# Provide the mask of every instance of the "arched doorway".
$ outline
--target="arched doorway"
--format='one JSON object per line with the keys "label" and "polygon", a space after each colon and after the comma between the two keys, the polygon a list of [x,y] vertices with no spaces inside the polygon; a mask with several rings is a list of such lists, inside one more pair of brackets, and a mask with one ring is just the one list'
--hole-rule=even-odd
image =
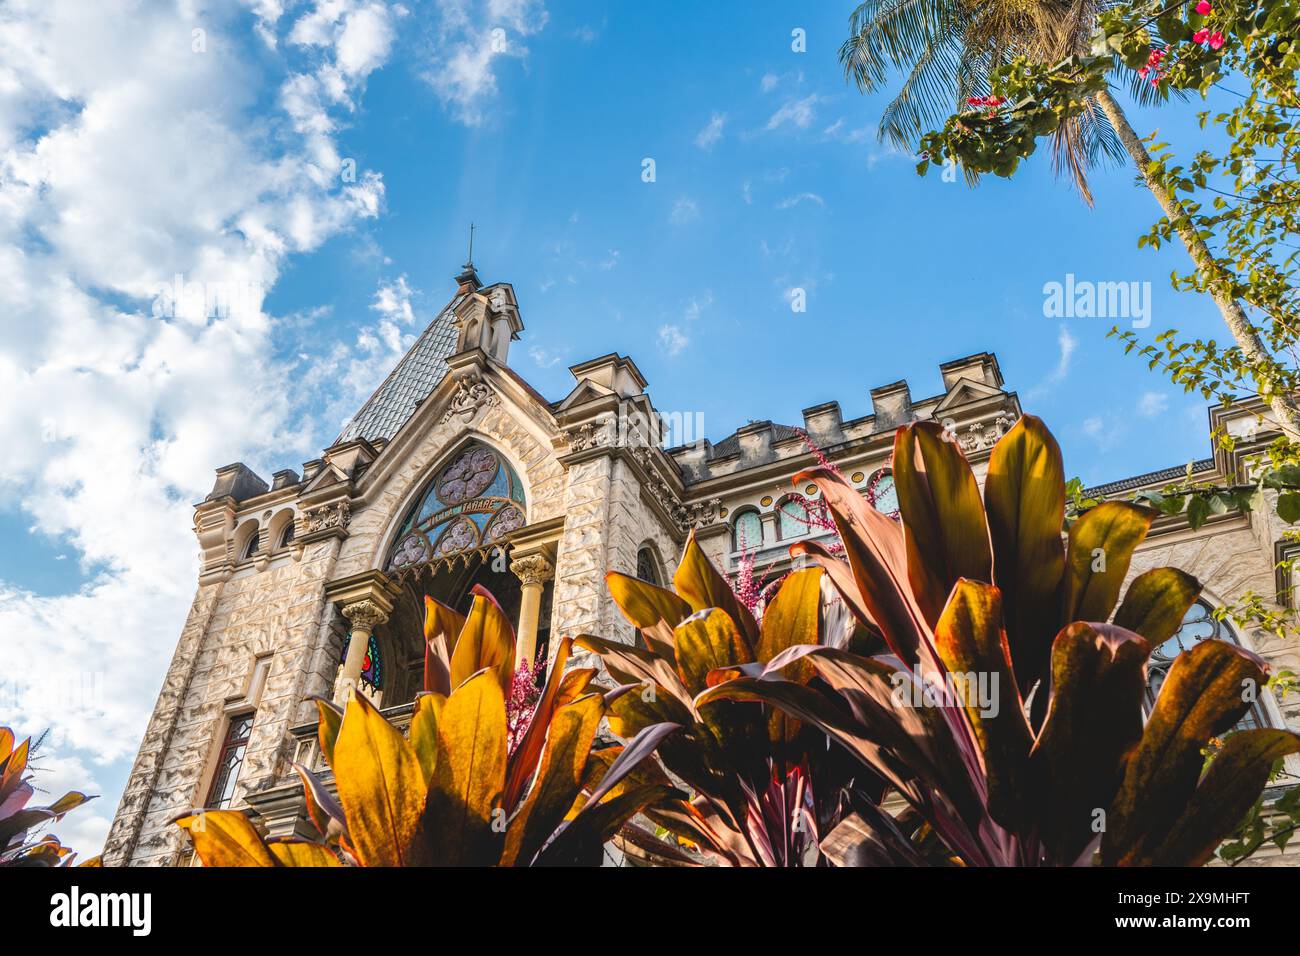
{"label": "arched doorway", "polygon": [[[496,450],[479,441],[469,441],[452,454],[422,487],[400,520],[389,550],[380,566],[402,591],[388,620],[374,630],[381,684],[376,690],[384,709],[411,702],[423,687],[425,595],[465,613],[470,609],[476,584],[491,593],[510,621],[518,626],[522,596],[521,580],[510,570],[509,536],[526,525],[526,502],[522,483],[508,460]],[[544,674],[549,633],[551,590],[549,583],[543,592],[534,669]]]}

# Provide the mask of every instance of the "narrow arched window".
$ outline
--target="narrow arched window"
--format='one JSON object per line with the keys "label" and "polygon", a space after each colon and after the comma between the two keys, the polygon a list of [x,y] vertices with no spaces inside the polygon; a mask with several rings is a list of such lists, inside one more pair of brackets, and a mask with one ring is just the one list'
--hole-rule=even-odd
{"label": "narrow arched window", "polygon": [[286,525],[281,535],[278,547],[282,548],[287,547],[293,542],[295,534],[295,526],[293,520],[289,520]]}
{"label": "narrow arched window", "polygon": [[637,567],[636,574],[637,578],[657,586],[661,584],[657,561],[651,548],[647,546],[639,549],[637,556]]}
{"label": "narrow arched window", "polygon": [[899,517],[899,504],[893,475],[890,469],[880,469],[873,474],[866,485],[865,496],[868,502],[878,511],[888,517],[896,519]]}
{"label": "narrow arched window", "polygon": [[758,512],[754,510],[745,510],[734,518],[732,528],[732,550],[738,552],[755,550],[762,547],[762,523]]}
{"label": "narrow arched window", "polygon": [[801,497],[796,496],[785,499],[778,508],[778,535],[781,540],[788,540],[809,534],[814,528],[807,501]]}
{"label": "narrow arched window", "polygon": [[260,541],[260,531],[254,531],[245,545],[244,552],[242,557],[246,560],[252,558],[258,553]]}

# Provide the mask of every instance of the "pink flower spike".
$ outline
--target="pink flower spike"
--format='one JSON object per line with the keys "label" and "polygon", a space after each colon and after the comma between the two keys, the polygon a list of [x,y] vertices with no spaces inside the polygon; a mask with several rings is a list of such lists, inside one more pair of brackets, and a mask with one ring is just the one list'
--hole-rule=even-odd
{"label": "pink flower spike", "polygon": [[1215,50],[1221,49],[1225,42],[1225,39],[1222,33],[1216,31],[1210,35],[1209,42],[1211,48]]}
{"label": "pink flower spike", "polygon": [[1193,42],[1200,44],[1205,44],[1210,37],[1210,31],[1203,28],[1195,33],[1193,37]]}
{"label": "pink flower spike", "polygon": [[1204,16],[1210,14],[1212,11],[1212,7],[1208,0],[1200,0],[1195,9],[1197,13]]}

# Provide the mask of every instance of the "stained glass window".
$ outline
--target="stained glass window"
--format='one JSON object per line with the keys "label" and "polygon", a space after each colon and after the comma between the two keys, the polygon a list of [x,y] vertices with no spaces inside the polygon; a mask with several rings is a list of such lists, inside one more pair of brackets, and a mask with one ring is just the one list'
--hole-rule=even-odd
{"label": "stained glass window", "polygon": [[[1153,706],[1174,659],[1182,652],[1205,640],[1216,639],[1239,645],[1240,643],[1228,622],[1216,619],[1210,605],[1198,600],[1186,611],[1181,625],[1174,635],[1153,650],[1149,660],[1146,705],[1148,713]],[[1234,729],[1238,730],[1272,726],[1261,700],[1256,700]],[[1268,693],[1261,688],[1259,693]]]}
{"label": "stained glass window", "polygon": [[388,562],[389,570],[397,570],[468,552],[485,550],[502,541],[508,534],[525,525],[523,486],[508,462],[493,450],[479,443],[471,443],[437,474],[405,519]]}
{"label": "stained glass window", "polygon": [[233,798],[238,776],[250,737],[255,714],[249,713],[231,716],[206,803],[206,808],[226,808]]}
{"label": "stained glass window", "polygon": [[639,550],[637,557],[637,578],[655,585],[660,583],[657,565],[654,555],[650,548],[644,547]]}
{"label": "stained glass window", "polygon": [[866,499],[875,509],[888,517],[896,519],[899,517],[899,505],[893,476],[891,471],[887,469],[881,469],[874,473],[869,480],[865,492]]}
{"label": "stained glass window", "polygon": [[732,537],[733,551],[751,551],[762,547],[762,529],[761,520],[758,512],[752,510],[741,513],[734,518]]}
{"label": "stained glass window", "polygon": [[[362,669],[359,680],[363,690],[376,691],[382,689],[382,679],[383,675],[381,655],[377,637],[373,632],[370,636],[366,655],[363,661]],[[346,661],[351,637],[350,633],[344,640],[340,659],[341,663]]]}
{"label": "stained glass window", "polygon": [[813,528],[809,515],[808,503],[800,497],[791,497],[782,502],[778,510],[778,532],[780,539],[784,540],[798,537],[808,534]]}

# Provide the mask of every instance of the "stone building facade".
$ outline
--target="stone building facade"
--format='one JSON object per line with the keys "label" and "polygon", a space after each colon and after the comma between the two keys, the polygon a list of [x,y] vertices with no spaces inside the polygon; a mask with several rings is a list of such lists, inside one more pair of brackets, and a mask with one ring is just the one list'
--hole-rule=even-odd
{"label": "stone building facade", "polygon": [[[454,297],[321,457],[263,480],[241,463],[219,468],[212,493],[196,507],[194,528],[203,554],[198,588],[106,844],[109,865],[174,865],[188,862],[188,847],[173,819],[193,806],[243,807],[271,834],[307,833],[302,793],[291,762],[322,766],[315,742],[315,696],[337,697],[357,685],[397,724],[409,718],[422,664],[422,595],[463,606],[473,584],[485,584],[518,622],[520,656],[544,667],[553,640],[585,632],[632,640],[631,629],[605,594],[604,575],[611,569],[665,582],[691,529],[718,566],[733,571],[742,552],[773,576],[790,567],[789,543],[824,534],[808,516],[816,490],[793,488],[790,479],[823,452],[882,512],[896,509],[888,467],[895,427],[913,420],[936,420],[956,438],[982,481],[992,446],[1022,412],[993,355],[984,352],[940,365],[941,392],[916,400],[903,380],[871,390],[871,413],[845,420],[836,401],[805,409],[800,427],[754,421],[714,444],[655,413],[642,375],[630,358],[610,354],[573,366],[573,390],[556,402],[542,397],[510,367],[509,350],[524,328],[511,285],[482,286],[472,266],[465,268]],[[1189,614],[1186,642],[1217,633],[1250,647],[1277,666],[1300,671],[1300,645],[1214,623],[1207,611],[1250,591],[1288,601],[1293,587],[1274,570],[1291,551],[1272,512],[1218,514],[1194,533],[1181,518],[1160,518],[1133,562],[1130,575],[1167,563],[1186,569],[1205,583],[1204,621]],[[1257,409],[1246,403],[1210,419],[1250,439],[1191,466],[1197,477],[1236,480],[1252,447],[1272,437],[1257,425]],[[1095,495],[1119,497],[1164,484],[1184,471],[1176,468],[1092,489]],[[1261,701],[1255,720],[1300,729],[1300,701]],[[695,440],[669,447],[682,433]]]}

